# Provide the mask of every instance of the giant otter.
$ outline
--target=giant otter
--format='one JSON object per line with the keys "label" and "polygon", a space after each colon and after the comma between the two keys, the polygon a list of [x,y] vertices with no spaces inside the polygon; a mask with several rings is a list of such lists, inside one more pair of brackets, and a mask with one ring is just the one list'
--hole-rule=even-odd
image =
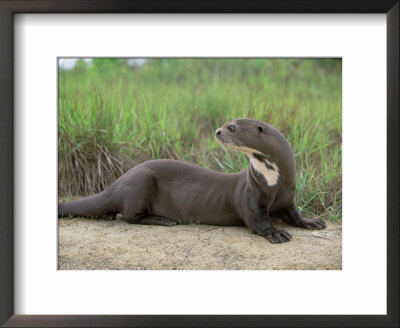
{"label": "giant otter", "polygon": [[275,229],[271,223],[271,217],[275,217],[292,226],[310,229],[323,229],[327,225],[320,219],[305,219],[295,205],[294,198],[296,179],[295,157],[287,139],[272,125],[253,119],[237,119],[226,123],[216,131],[216,138],[220,143],[228,148],[242,152],[249,157],[249,166],[246,170],[236,173],[222,173],[177,160],[151,160],[138,165],[128,171],[102,192],[93,196],[65,203],[59,203],[58,216],[93,216],[121,214],[129,223],[171,226],[179,222],[196,221],[205,224],[231,226],[244,224],[255,233],[264,237],[273,244],[289,241],[292,237],[285,231]]}

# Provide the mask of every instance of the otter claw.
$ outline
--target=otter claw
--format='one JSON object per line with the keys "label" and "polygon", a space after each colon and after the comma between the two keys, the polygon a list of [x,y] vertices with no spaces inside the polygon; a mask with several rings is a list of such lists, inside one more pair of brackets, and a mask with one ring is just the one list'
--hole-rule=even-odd
{"label": "otter claw", "polygon": [[320,219],[303,219],[301,226],[303,228],[309,229],[312,230],[320,230],[326,228],[326,225],[324,221]]}
{"label": "otter claw", "polygon": [[267,233],[265,237],[266,237],[268,241],[275,244],[276,243],[281,243],[286,242],[292,239],[291,235],[285,231],[283,230],[275,230],[275,231]]}
{"label": "otter claw", "polygon": [[283,241],[288,241],[292,239],[292,236],[290,234],[283,230],[278,230],[278,231],[286,240]]}
{"label": "otter claw", "polygon": [[270,234],[266,235],[267,240],[271,243],[276,244],[274,243],[279,243],[277,242],[279,241]]}

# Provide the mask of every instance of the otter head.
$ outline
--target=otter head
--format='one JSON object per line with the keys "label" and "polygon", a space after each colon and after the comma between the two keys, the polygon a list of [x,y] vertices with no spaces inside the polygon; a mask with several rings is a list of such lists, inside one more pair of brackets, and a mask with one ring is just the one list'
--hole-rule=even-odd
{"label": "otter head", "polygon": [[284,172],[294,170],[294,158],[293,153],[286,139],[276,128],[271,125],[261,121],[253,119],[236,119],[226,123],[220,128],[216,130],[216,136],[218,141],[226,147],[243,153],[247,155],[253,168],[264,177],[268,184],[272,186],[277,183],[283,168]]}

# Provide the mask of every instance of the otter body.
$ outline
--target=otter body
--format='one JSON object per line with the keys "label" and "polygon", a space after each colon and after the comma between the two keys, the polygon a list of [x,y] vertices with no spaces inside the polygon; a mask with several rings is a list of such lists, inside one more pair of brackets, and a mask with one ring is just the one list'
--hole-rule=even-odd
{"label": "otter body", "polygon": [[290,240],[291,236],[283,230],[277,230],[272,226],[270,218],[276,217],[291,225],[312,229],[325,229],[325,223],[319,219],[310,220],[303,218],[294,203],[294,194],[296,182],[295,159],[291,148],[284,136],[274,127],[264,122],[252,119],[239,119],[228,122],[215,132],[218,141],[228,148],[245,153],[249,158],[249,168],[241,172],[229,174],[214,171],[181,161],[173,160],[152,160],[137,165],[118,179],[104,191],[96,195],[67,203],[59,203],[59,216],[93,216],[122,214],[123,218],[130,223],[171,226],[177,223],[196,222],[204,224],[231,226],[245,224],[255,233],[265,237],[272,243],[284,242]]}

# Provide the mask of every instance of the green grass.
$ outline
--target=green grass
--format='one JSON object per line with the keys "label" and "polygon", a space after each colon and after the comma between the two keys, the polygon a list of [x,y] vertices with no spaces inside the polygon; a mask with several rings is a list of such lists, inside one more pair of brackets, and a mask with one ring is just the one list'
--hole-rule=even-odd
{"label": "green grass", "polygon": [[236,172],[247,167],[247,159],[243,155],[226,151],[215,139],[213,131],[227,121],[236,118],[251,117],[265,121],[277,127],[288,139],[295,153],[297,165],[297,180],[296,201],[306,217],[320,217],[337,221],[341,220],[341,173],[342,169],[341,152],[341,61],[336,59],[151,59],[142,67],[127,67],[124,60],[112,59],[96,59],[91,67],[79,63],[73,71],[59,71],[59,196],[87,195],[102,190],[129,168],[148,159],[169,158],[183,160],[225,172]]}

